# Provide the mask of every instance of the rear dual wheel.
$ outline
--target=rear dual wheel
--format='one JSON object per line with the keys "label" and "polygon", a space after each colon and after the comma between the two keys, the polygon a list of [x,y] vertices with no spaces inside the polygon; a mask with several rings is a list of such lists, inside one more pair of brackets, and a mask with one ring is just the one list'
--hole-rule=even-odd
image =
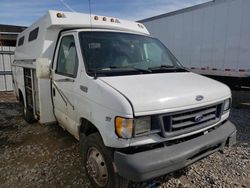
{"label": "rear dual wheel", "polygon": [[129,181],[120,176],[115,172],[113,164],[113,158],[112,151],[105,147],[103,143],[102,139],[99,133],[94,133],[82,139],[80,136],[81,154],[81,159],[82,165],[93,187],[100,188],[124,188],[128,186]]}
{"label": "rear dual wheel", "polygon": [[28,106],[24,104],[24,100],[22,99],[21,98],[20,103],[22,110],[22,112],[24,120],[28,123],[33,123],[35,119],[34,120],[33,110],[29,108],[26,107]]}

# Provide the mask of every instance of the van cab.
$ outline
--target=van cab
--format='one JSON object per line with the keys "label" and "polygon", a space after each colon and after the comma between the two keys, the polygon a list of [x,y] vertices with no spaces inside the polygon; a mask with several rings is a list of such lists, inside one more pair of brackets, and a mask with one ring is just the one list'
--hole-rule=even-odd
{"label": "van cab", "polygon": [[[129,181],[144,181],[180,169],[201,159],[236,142],[236,128],[228,119],[231,105],[231,91],[226,85],[203,76],[187,71],[169,50],[158,39],[151,37],[145,27],[141,24],[115,18],[76,13],[49,11],[50,12],[18,36],[19,40],[24,40],[22,45],[17,45],[13,67],[15,90],[24,110],[24,118],[29,122],[36,120],[43,124],[57,123],[79,140],[82,165],[94,187],[126,187]],[[34,35],[35,30],[37,33],[34,40],[29,41],[30,35]]]}

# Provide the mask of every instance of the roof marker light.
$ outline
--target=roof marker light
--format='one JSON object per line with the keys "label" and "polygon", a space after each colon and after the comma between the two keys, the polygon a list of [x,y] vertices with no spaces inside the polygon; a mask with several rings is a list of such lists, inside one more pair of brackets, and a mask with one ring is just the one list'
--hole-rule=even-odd
{"label": "roof marker light", "polygon": [[66,16],[62,13],[58,13],[56,14],[57,18],[65,18]]}
{"label": "roof marker light", "polygon": [[112,22],[116,22],[115,21],[112,17],[110,21]]}
{"label": "roof marker light", "polygon": [[107,21],[107,18],[105,17],[103,17],[103,21]]}
{"label": "roof marker light", "polygon": [[95,15],[94,20],[98,20],[99,19],[97,15],[96,17]]}

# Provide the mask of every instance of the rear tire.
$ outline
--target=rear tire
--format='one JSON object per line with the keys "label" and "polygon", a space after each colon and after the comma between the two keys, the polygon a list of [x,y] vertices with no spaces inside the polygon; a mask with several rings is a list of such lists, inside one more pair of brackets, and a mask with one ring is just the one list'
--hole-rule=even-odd
{"label": "rear tire", "polygon": [[86,137],[87,136],[81,136],[80,134],[80,143],[81,161],[82,167],[80,168],[84,168],[85,172],[87,175],[93,187],[98,188],[127,188],[129,181],[126,179],[120,176],[115,172],[113,164],[113,152],[109,149],[105,147],[101,137],[99,133],[93,133]]}
{"label": "rear tire", "polygon": [[24,101],[23,99],[20,99],[20,102],[22,109],[23,116],[24,120],[28,123],[33,123],[35,119],[34,120],[33,110],[29,108],[25,108]]}

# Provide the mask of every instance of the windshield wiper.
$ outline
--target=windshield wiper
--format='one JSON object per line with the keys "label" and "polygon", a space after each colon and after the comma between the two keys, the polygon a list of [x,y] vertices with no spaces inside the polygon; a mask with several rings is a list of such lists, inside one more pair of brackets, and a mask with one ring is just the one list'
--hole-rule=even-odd
{"label": "windshield wiper", "polygon": [[149,67],[150,70],[155,69],[172,69],[177,68],[175,66],[171,65],[159,65],[161,66]]}
{"label": "windshield wiper", "polygon": [[153,71],[149,69],[144,69],[132,66],[120,67],[113,65],[108,68],[113,69],[124,69],[122,68],[129,69],[133,69],[139,71],[143,73],[150,73]]}
{"label": "windshield wiper", "polygon": [[156,70],[171,70],[169,71],[174,70],[172,71],[180,70],[184,70],[182,71],[186,70],[180,67],[178,67],[171,65],[159,65],[161,66],[149,67],[149,70],[153,70],[151,71]]}

